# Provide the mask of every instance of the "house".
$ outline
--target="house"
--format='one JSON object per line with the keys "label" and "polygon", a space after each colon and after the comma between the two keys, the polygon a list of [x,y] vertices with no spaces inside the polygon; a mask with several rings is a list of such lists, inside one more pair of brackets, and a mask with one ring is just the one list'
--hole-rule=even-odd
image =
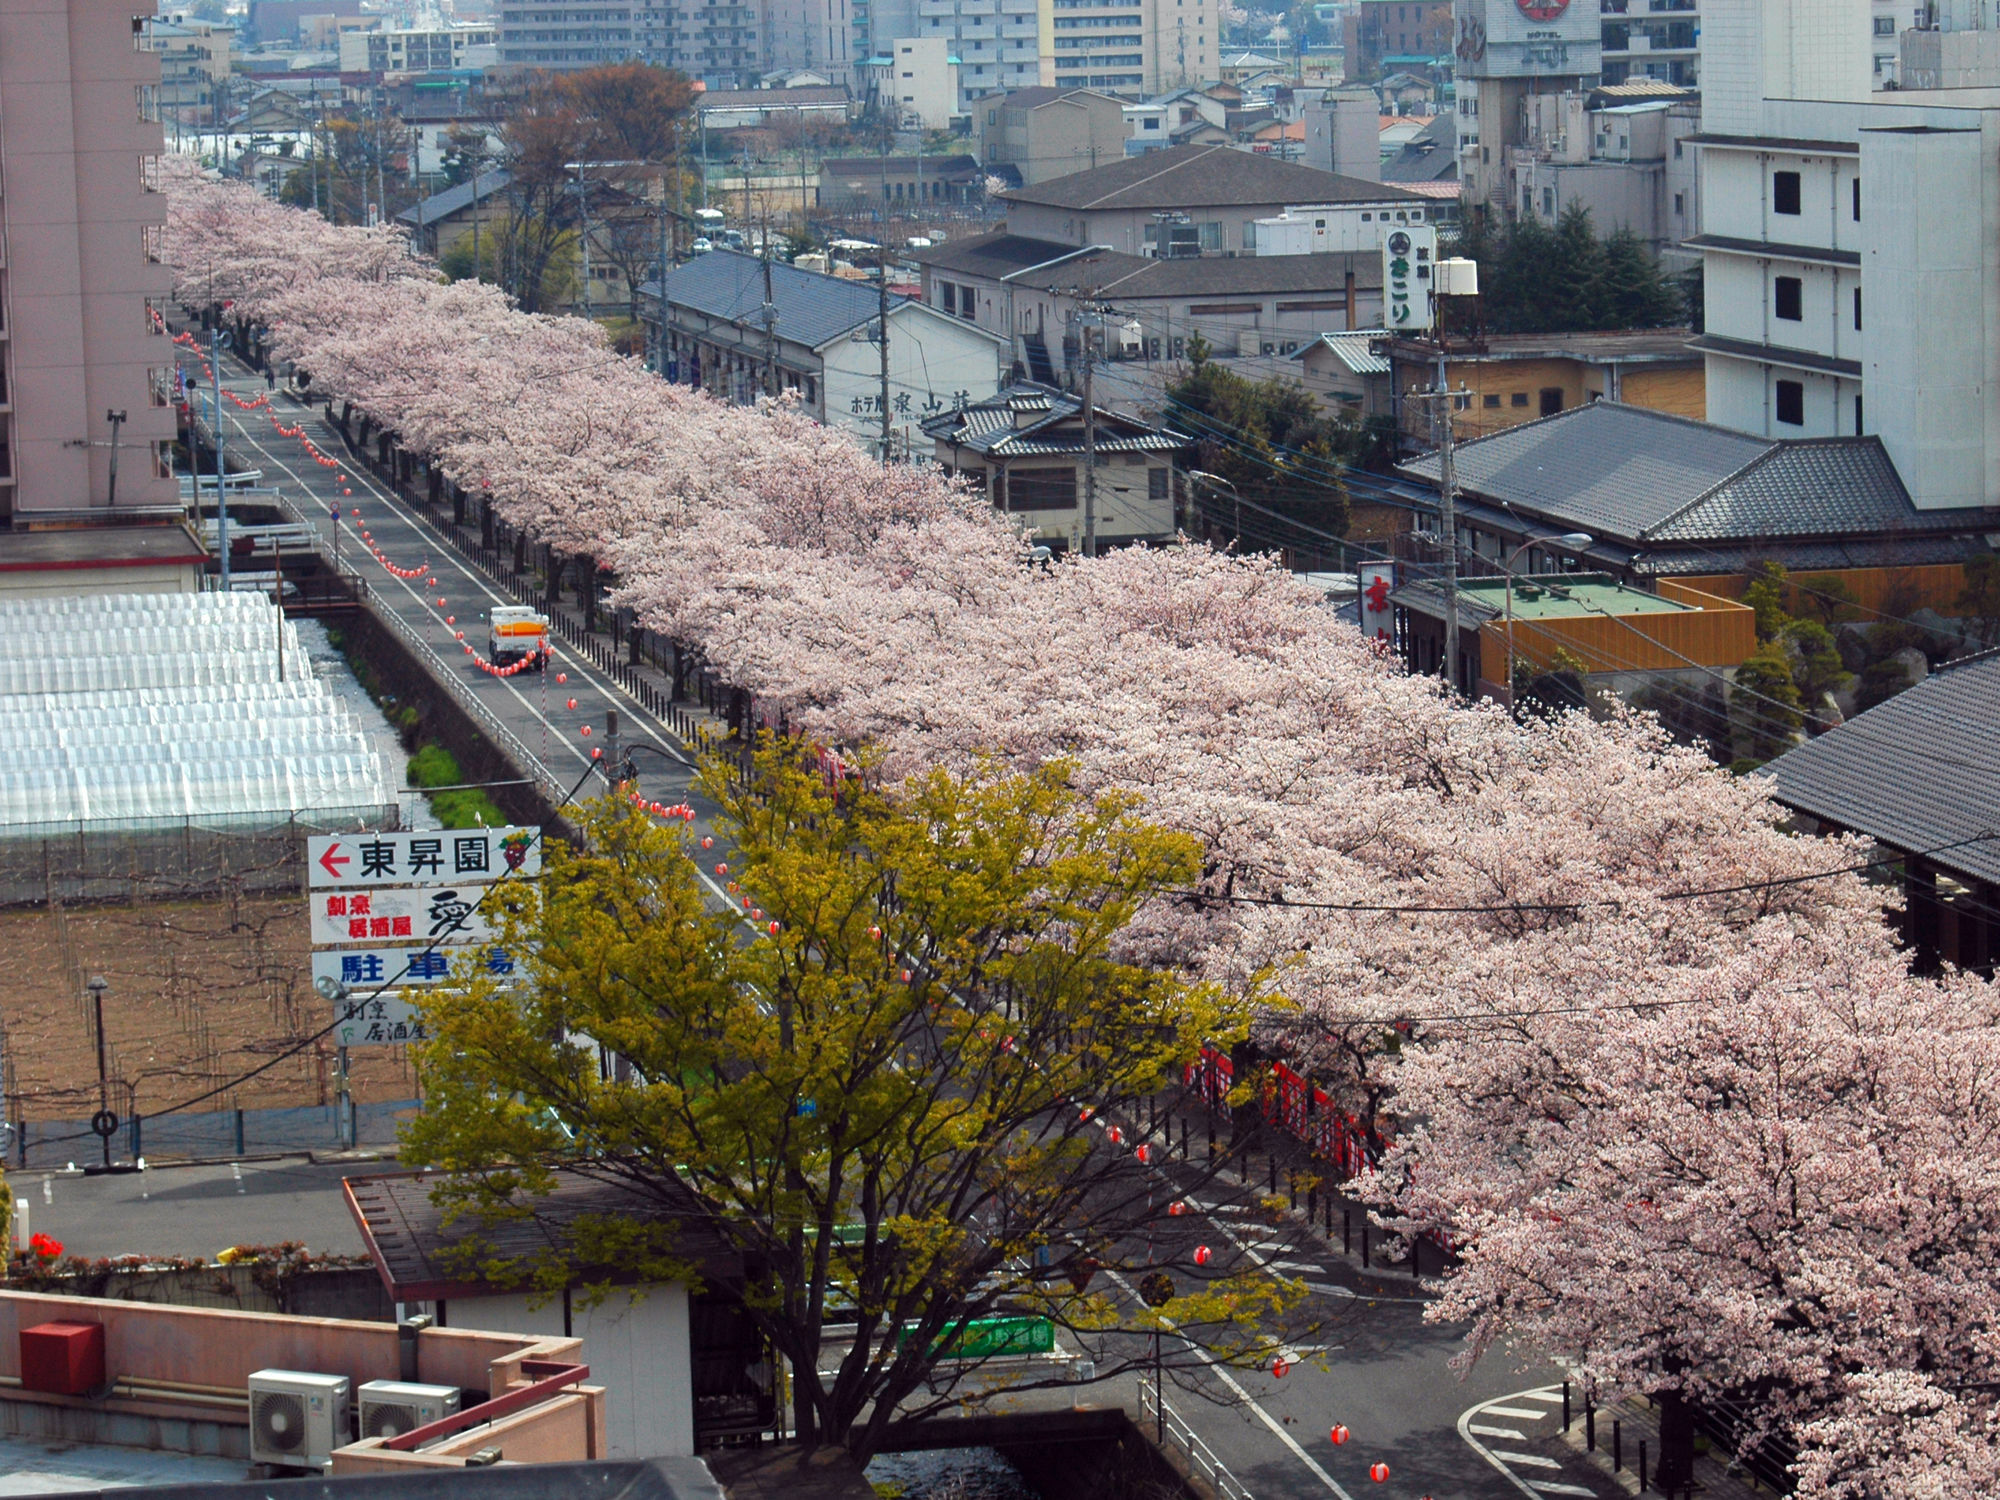
{"label": "house", "polygon": [[[570,1341],[579,1359],[607,1382],[601,1458],[689,1455],[723,1440],[773,1432],[778,1423],[774,1361],[764,1340],[740,1310],[744,1273],[741,1255],[692,1205],[680,1216],[629,1184],[562,1168],[551,1193],[535,1201],[532,1216],[484,1224],[432,1201],[439,1178],[413,1173],[345,1179],[346,1201],[388,1293],[400,1306],[432,1316],[439,1331],[492,1328]],[[576,1283],[550,1296],[532,1284],[530,1270],[538,1256],[571,1245],[579,1223],[609,1216],[664,1225],[673,1235],[677,1255],[700,1269],[700,1292],[681,1282],[644,1283],[616,1266],[580,1269]],[[601,1300],[582,1294],[586,1285],[612,1288]]]}
{"label": "house", "polygon": [[[820,274],[730,251],[716,251],[691,261],[641,288],[641,307],[669,379],[704,388],[725,400],[746,404],[777,389],[796,394],[807,412],[823,423],[845,427],[863,441],[879,448],[885,419],[879,332],[882,322],[880,286]],[[930,452],[917,427],[921,419],[985,399],[998,390],[1006,345],[1003,337],[929,305],[891,294],[889,301],[888,423],[894,452]],[[775,321],[765,322],[766,286]]]}
{"label": "house", "polygon": [[[1665,579],[1654,592],[1620,583],[1606,574],[1560,572],[1462,578],[1456,586],[1460,661],[1454,679],[1461,692],[1509,703],[1522,680],[1562,670],[1566,659],[1583,663],[1583,686],[1633,699],[1670,684],[1708,692],[1758,649],[1754,611],[1741,603]],[[1397,614],[1395,644],[1412,673],[1438,675],[1442,667],[1448,592],[1440,581],[1420,575],[1389,593]]]}
{"label": "house", "polygon": [[1242,86],[1255,75],[1276,72],[1283,67],[1279,59],[1254,51],[1238,51],[1225,54],[1219,59],[1219,76],[1222,82]]}
{"label": "house", "polygon": [[870,208],[880,205],[916,207],[925,204],[964,204],[976,202],[983,196],[985,174],[971,154],[945,156],[859,156],[822,159],[818,173],[816,202],[820,207],[832,209]]}
{"label": "house", "polygon": [[1359,420],[1392,417],[1394,404],[1391,362],[1385,349],[1390,339],[1386,330],[1377,329],[1351,332],[1326,333],[1305,343],[1290,356],[1298,364],[1297,381],[1325,407]]}
{"label": "house", "polygon": [[398,222],[406,227],[417,249],[435,257],[444,255],[462,238],[471,234],[475,221],[486,231],[495,223],[506,224],[510,213],[508,191],[512,181],[511,173],[501,167],[478,172],[466,181],[425,198],[397,215]]}
{"label": "house", "polygon": [[1187,146],[1135,157],[1001,194],[1008,211],[1007,227],[1013,234],[1075,246],[1101,246],[1129,255],[1195,253],[1214,256],[1256,250],[1256,221],[1282,215],[1289,206],[1392,203],[1421,204],[1419,196],[1277,159],[1216,146]]}
{"label": "house", "polygon": [[[1489,335],[1469,348],[1447,348],[1446,377],[1451,389],[1468,393],[1456,423],[1461,440],[1485,435],[1601,399],[1701,420],[1705,405],[1703,358],[1689,343],[1688,329],[1669,329],[1546,335]],[[1436,343],[1399,337],[1388,346],[1394,369],[1393,389],[1399,392],[1435,383]],[[1424,408],[1415,402],[1399,413],[1401,432],[1417,448],[1435,442]]]}
{"label": "house", "polygon": [[1903,934],[1918,966],[1929,971],[1946,962],[1990,976],[2000,952],[2000,843],[1992,835],[2000,825],[2000,744],[1992,730],[2000,721],[2000,651],[1988,651],[1943,665],[1933,675],[1765,765],[1776,801],[1810,818],[1820,833],[1862,833],[1902,860]]}
{"label": "house", "polygon": [[1176,361],[1185,358],[1192,337],[1198,333],[1218,355],[1286,356],[1324,331],[1378,327],[1383,320],[1380,253],[1326,254],[1238,258],[1158,259],[1092,247],[1087,249],[1003,231],[916,252],[924,304],[989,330],[1012,349],[1008,359],[1028,377],[1048,385],[1066,382],[1078,348],[1074,331],[1088,304],[1108,303],[1122,323],[1108,350],[1113,358]]}
{"label": "house", "polygon": [[[1056,551],[1080,550],[1091,532],[1098,548],[1173,540],[1180,524],[1176,462],[1194,441],[1186,435],[1096,406],[1087,424],[1081,397],[1041,385],[1015,385],[991,398],[926,419],[921,425],[945,471],[970,483],[1022,528]],[[1087,446],[1094,451],[1095,465],[1084,463]]]}
{"label": "house", "polygon": [[[1113,95],[1092,89],[1035,87],[977,101],[972,107],[977,151],[988,170],[1007,177],[1015,186],[1030,186],[1116,160],[1125,152],[1127,133],[1126,105]],[[1165,141],[1157,122],[1151,131],[1156,140]]]}
{"label": "house", "polygon": [[1433,118],[1380,162],[1380,179],[1384,182],[1410,187],[1417,184],[1456,182],[1458,175],[1458,146],[1455,114],[1441,114]]}
{"label": "house", "polygon": [[[2000,509],[1924,510],[1917,508],[1878,438],[1772,439],[1603,399],[1460,444],[1456,449],[1458,550],[1474,570],[1541,536],[1583,531],[1593,537],[1584,565],[1636,586],[1671,578],[1710,594],[1734,596],[1761,561],[1837,580],[1863,608],[1878,609],[1890,595],[1955,614],[1965,558],[1990,550],[1985,536],[2000,532]],[[1435,454],[1402,465],[1405,475],[1436,483],[1439,466]],[[1552,558],[1532,548],[1525,568],[1542,572]]]}

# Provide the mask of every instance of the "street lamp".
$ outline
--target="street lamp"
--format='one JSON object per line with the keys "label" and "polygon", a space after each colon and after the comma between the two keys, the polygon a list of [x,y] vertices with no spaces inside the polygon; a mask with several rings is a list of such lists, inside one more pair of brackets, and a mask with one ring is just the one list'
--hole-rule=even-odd
{"label": "street lamp", "polygon": [[1506,585],[1506,682],[1507,702],[1511,712],[1515,702],[1514,674],[1515,650],[1513,610],[1514,586],[1513,564],[1524,550],[1537,545],[1578,553],[1592,545],[1594,538],[1589,533],[1573,532],[1550,538],[1530,538],[1512,550],[1503,562]]}
{"label": "street lamp", "polygon": [[111,1135],[116,1127],[115,1119],[111,1120],[111,1129],[104,1128],[108,1117],[108,1083],[103,1005],[103,998],[109,987],[108,981],[101,976],[92,976],[85,983],[93,1004],[97,1069],[99,1077],[100,1109],[92,1121],[92,1130],[100,1136],[103,1155],[103,1165],[108,1170],[111,1164]]}
{"label": "street lamp", "polygon": [[1240,494],[1233,483],[1210,472],[1190,468],[1187,472],[1191,480],[1228,491],[1234,503],[1233,512],[1233,531],[1232,544],[1240,553],[1241,547],[1240,522],[1241,508]]}

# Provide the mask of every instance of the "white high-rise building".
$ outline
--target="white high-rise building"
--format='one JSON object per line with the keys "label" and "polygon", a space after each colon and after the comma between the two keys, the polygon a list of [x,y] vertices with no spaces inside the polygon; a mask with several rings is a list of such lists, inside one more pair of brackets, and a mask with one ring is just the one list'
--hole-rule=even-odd
{"label": "white high-rise building", "polygon": [[1707,415],[1715,423],[1770,437],[1879,435],[1917,509],[1986,507],[2000,496],[2000,90],[1972,88],[1873,92],[1874,16],[1870,0],[1704,0],[1701,233],[1689,242],[1704,255]]}

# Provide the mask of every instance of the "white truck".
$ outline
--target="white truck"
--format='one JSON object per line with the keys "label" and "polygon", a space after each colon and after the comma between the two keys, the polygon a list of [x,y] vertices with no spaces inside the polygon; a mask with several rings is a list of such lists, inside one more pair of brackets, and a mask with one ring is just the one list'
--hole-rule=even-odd
{"label": "white truck", "polygon": [[496,666],[508,666],[530,657],[535,659],[534,671],[545,670],[548,658],[548,639],[549,621],[547,616],[525,606],[496,606],[489,613],[488,659]]}

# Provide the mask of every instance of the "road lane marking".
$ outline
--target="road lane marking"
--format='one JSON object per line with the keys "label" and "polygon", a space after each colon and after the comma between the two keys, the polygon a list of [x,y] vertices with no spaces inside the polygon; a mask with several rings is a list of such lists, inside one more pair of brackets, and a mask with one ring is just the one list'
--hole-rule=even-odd
{"label": "road lane marking", "polygon": [[[1457,1423],[1457,1429],[1463,1441],[1530,1500],[1539,1500],[1543,1494],[1568,1493],[1589,1496],[1596,1500],[1595,1492],[1577,1487],[1561,1490],[1549,1489],[1550,1481],[1539,1481],[1532,1484],[1519,1476],[1475,1434],[1472,1424],[1475,1419],[1496,1408],[1493,1403],[1481,1403],[1462,1412]],[[1543,1400],[1548,1399],[1542,1393],[1547,1386],[1498,1398],[1499,1403],[1530,1399]]]}
{"label": "road lane marking", "polygon": [[1467,1429],[1471,1433],[1483,1436],[1509,1439],[1517,1441],[1527,1441],[1527,1434],[1519,1430],[1478,1424],[1470,1424]]}
{"label": "road lane marking", "polygon": [[1482,1409],[1486,1414],[1519,1419],[1538,1420],[1547,1415],[1546,1411],[1523,1408],[1490,1405]]}
{"label": "road lane marking", "polygon": [[1544,1495],[1583,1496],[1593,1500],[1597,1500],[1597,1492],[1589,1488],[1567,1483],[1551,1481],[1532,1480],[1527,1482],[1527,1487],[1532,1491]]}
{"label": "road lane marking", "polygon": [[1535,1468],[1559,1470],[1562,1466],[1558,1460],[1539,1454],[1504,1451],[1499,1451],[1494,1455],[1512,1465],[1519,1465]]}
{"label": "road lane marking", "polygon": [[1552,1404],[1559,1404],[1564,1398],[1559,1390],[1545,1388],[1520,1394],[1520,1396],[1506,1399],[1525,1399]]}

